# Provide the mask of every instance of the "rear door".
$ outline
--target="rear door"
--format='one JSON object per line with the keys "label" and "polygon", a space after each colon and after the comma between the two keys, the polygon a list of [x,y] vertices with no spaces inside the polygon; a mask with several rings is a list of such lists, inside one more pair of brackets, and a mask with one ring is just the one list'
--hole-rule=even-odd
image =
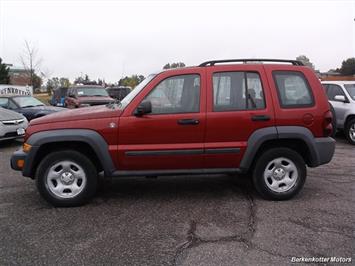
{"label": "rear door", "polygon": [[205,143],[205,168],[235,168],[239,167],[240,162],[247,146],[247,142],[251,134],[257,129],[274,125],[274,112],[271,97],[263,67],[256,65],[243,65],[237,66],[223,66],[207,68],[207,119]]}
{"label": "rear door", "polygon": [[[177,71],[167,71],[160,74],[146,86],[143,90],[129,105],[120,118],[119,133],[118,160],[118,166],[120,170],[155,170],[178,169],[194,169],[203,167],[203,144],[206,121],[205,116],[205,108],[206,102],[204,69],[185,69]],[[152,105],[152,113],[137,117],[134,113],[138,105],[144,101],[150,101]]]}

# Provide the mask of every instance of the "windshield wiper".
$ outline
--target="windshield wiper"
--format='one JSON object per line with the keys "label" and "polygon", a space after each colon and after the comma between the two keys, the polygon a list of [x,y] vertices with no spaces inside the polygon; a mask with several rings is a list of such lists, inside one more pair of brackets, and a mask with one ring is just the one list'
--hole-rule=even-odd
{"label": "windshield wiper", "polygon": [[25,106],[21,106],[21,108],[34,107],[36,106],[33,105],[29,105]]}

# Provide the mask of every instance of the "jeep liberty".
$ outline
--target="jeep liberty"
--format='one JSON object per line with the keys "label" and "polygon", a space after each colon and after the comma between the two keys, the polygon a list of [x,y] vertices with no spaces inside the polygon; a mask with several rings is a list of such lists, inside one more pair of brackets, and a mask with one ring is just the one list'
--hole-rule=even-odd
{"label": "jeep liberty", "polygon": [[103,172],[104,177],[143,176],[249,173],[256,189],[263,198],[273,200],[287,200],[296,195],[302,188],[306,180],[307,167],[316,167],[331,161],[336,143],[330,136],[332,132],[332,115],[326,94],[313,70],[294,60],[256,59],[235,59],[226,60],[208,61],[197,66],[167,70],[149,76],[120,102],[56,113],[31,121],[26,131],[23,147],[14,153],[11,159],[12,168],[35,180],[40,194],[54,206],[75,206],[83,204],[94,196],[98,183],[98,173]]}

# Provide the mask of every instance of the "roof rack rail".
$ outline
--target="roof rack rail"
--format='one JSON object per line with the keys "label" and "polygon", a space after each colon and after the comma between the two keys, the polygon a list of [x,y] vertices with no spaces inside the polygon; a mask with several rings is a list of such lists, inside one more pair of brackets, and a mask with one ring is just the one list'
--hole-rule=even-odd
{"label": "roof rack rail", "polygon": [[214,64],[225,63],[238,62],[242,62],[245,64],[249,62],[275,62],[290,63],[293,65],[299,66],[303,66],[304,65],[301,61],[295,60],[276,59],[257,59],[253,58],[255,59],[236,59],[218,60],[213,60],[204,62],[199,65],[199,67],[212,66],[216,65]]}

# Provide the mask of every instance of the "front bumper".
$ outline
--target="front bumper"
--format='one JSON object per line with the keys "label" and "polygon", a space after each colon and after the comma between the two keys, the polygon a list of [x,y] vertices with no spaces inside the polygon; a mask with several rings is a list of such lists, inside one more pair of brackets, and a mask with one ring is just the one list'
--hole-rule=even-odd
{"label": "front bumper", "polygon": [[26,161],[26,158],[27,154],[21,150],[16,150],[11,157],[10,161],[11,167],[14,170],[18,171],[22,171],[23,169],[18,166],[18,161],[22,160]]}
{"label": "front bumper", "polygon": [[327,137],[325,138],[316,138],[315,141],[315,147],[318,159],[317,166],[319,165],[326,164],[330,162],[334,154],[335,149],[335,145],[336,141],[332,138],[331,137]]}
{"label": "front bumper", "polygon": [[[14,170],[18,171],[22,171],[22,175],[24,176],[33,178],[34,171],[33,170],[34,165],[33,164],[35,156],[38,150],[38,146],[32,146],[30,151],[27,153],[22,150],[22,149],[15,151],[11,157],[10,161],[11,167]],[[19,167],[19,166],[18,162],[21,160],[25,161],[22,167]]]}

